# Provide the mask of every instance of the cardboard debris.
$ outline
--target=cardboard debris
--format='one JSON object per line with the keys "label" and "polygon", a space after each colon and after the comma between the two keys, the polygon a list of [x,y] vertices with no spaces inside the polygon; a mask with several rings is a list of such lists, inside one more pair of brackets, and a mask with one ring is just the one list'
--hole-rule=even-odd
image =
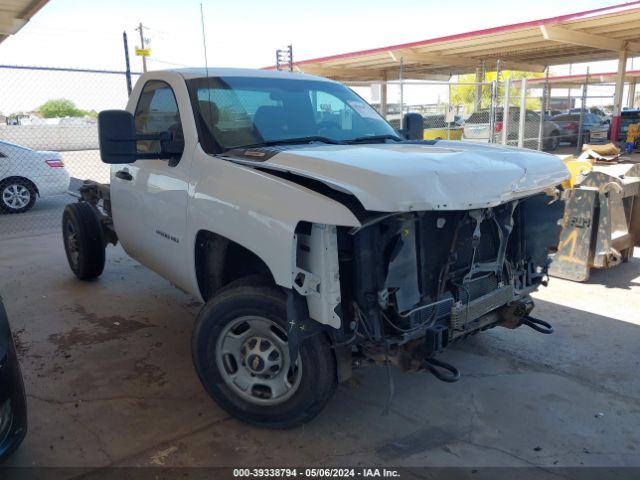
{"label": "cardboard debris", "polygon": [[617,146],[611,143],[601,145],[599,144],[595,145],[589,144],[585,144],[581,147],[583,151],[591,150],[603,156],[616,155],[620,154],[621,150]]}
{"label": "cardboard debris", "polygon": [[608,162],[612,163],[617,161],[620,155],[619,154],[615,155],[601,155],[596,152],[592,150],[587,150],[582,153],[578,158],[578,160],[587,160],[593,162],[593,161],[598,162]]}
{"label": "cardboard debris", "polygon": [[604,145],[598,145],[584,144],[582,148],[583,152],[578,158],[580,160],[591,160],[609,162],[616,161],[620,156],[620,149],[612,143],[609,143]]}

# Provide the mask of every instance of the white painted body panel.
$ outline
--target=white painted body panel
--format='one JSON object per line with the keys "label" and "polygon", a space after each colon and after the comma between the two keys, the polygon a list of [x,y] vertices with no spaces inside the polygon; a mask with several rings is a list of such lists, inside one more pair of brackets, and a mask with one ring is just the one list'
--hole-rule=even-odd
{"label": "white painted body panel", "polygon": [[[182,119],[185,142],[184,154],[177,166],[171,168],[165,160],[142,160],[126,165],[111,165],[111,190],[113,219],[117,234],[125,251],[132,257],[183,289],[189,284],[190,273],[193,268],[193,259],[187,258],[186,232],[190,192],[190,169],[195,156],[197,137],[186,85],[180,76],[170,72],[156,72],[137,82],[126,109],[133,113],[140,93],[147,79],[163,80],[173,88]],[[130,181],[119,179],[114,175],[121,170],[128,171],[134,178]],[[178,240],[173,242],[168,236]]]}
{"label": "white painted body panel", "polygon": [[[194,259],[195,237],[200,230],[208,230],[234,241],[254,253],[267,264],[277,284],[291,289],[294,266],[295,241],[294,236],[295,229],[300,221],[345,226],[360,226],[359,221],[345,206],[336,201],[288,181],[264,173],[217,157],[213,157],[198,148],[193,167],[193,188],[188,217],[187,236],[190,240],[187,255],[190,259]],[[188,290],[195,295],[197,291],[196,276],[193,268],[191,286]]]}

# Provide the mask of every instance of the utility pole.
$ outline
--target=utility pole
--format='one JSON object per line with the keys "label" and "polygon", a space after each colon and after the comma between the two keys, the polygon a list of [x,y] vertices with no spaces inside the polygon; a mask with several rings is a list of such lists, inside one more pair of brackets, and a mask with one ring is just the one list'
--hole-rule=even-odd
{"label": "utility pole", "polygon": [[[141,22],[140,21],[139,26],[135,31],[139,31],[140,35],[141,49],[144,50],[145,48],[145,42],[143,30],[145,28]],[[146,56],[142,55],[143,68],[143,72],[147,72]]]}

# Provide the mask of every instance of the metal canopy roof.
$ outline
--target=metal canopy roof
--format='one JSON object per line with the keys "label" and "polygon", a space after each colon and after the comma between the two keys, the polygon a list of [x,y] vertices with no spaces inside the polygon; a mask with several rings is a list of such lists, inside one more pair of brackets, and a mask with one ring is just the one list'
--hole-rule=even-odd
{"label": "metal canopy roof", "polygon": [[[566,75],[549,77],[548,80],[549,85],[554,88],[576,88],[581,86],[586,83],[590,85],[607,84],[615,84],[618,72],[607,72],[605,73],[589,73],[587,82],[587,74],[582,74]],[[640,79],[640,70],[633,70],[625,72],[625,80],[632,81],[638,82]],[[527,83],[531,86],[543,84],[547,81],[543,76],[536,78],[529,78]],[[513,82],[517,84],[517,80]]]}
{"label": "metal canopy roof", "polygon": [[49,0],[0,0],[0,43],[11,35],[16,34],[43,6],[47,4]]}
{"label": "metal canopy roof", "polygon": [[447,80],[451,75],[475,72],[478,67],[484,65],[487,71],[494,70],[499,59],[503,70],[543,71],[546,66],[582,62],[617,59],[620,51],[626,50],[631,55],[640,55],[640,0],[625,3],[567,15],[481,30],[415,42],[295,62],[294,69],[343,81],[356,80],[378,81],[398,78],[401,58],[404,65],[404,79],[432,79]]}

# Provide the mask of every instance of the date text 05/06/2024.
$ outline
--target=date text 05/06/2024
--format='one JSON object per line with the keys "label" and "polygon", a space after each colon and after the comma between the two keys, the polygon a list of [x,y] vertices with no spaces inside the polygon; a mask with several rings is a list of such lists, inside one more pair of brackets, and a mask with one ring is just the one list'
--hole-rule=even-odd
{"label": "date text 05/06/2024", "polygon": [[233,477],[238,479],[261,478],[294,478],[298,477],[305,478],[400,478],[400,474],[397,470],[384,468],[363,468],[358,468],[254,468],[233,469]]}

